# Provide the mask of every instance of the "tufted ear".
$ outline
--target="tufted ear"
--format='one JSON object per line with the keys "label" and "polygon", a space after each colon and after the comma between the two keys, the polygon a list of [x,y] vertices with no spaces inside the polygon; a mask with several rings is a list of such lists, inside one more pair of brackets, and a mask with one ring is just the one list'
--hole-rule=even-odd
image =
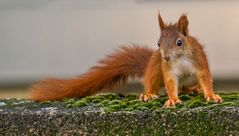
{"label": "tufted ear", "polygon": [[184,14],[182,14],[179,19],[177,23],[177,27],[179,31],[180,32],[184,35],[187,36],[188,34],[188,20],[186,15]]}
{"label": "tufted ear", "polygon": [[158,11],[158,16],[159,26],[161,30],[162,31],[165,27],[165,25],[161,16],[159,12]]}

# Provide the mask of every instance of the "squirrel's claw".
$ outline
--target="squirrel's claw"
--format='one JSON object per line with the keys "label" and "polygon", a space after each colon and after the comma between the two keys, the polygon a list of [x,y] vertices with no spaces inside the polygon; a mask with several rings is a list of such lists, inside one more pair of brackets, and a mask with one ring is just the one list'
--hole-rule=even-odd
{"label": "squirrel's claw", "polygon": [[158,95],[154,94],[146,93],[142,93],[139,98],[141,101],[146,102],[154,99],[158,99],[160,97]]}
{"label": "squirrel's claw", "polygon": [[176,104],[180,104],[183,102],[179,99],[175,100],[171,99],[168,99],[165,103],[163,107],[163,108],[167,108],[172,107],[174,108]]}
{"label": "squirrel's claw", "polygon": [[205,96],[205,98],[207,102],[212,101],[216,103],[222,103],[223,101],[223,100],[219,95],[215,95],[215,94],[211,96]]}

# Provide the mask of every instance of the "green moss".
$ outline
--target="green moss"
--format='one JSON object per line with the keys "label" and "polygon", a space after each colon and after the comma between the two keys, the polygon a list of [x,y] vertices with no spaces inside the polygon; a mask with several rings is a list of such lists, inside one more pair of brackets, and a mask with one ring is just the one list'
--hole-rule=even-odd
{"label": "green moss", "polygon": [[124,97],[128,100],[133,100],[138,99],[138,95],[136,94],[128,94],[128,95]]}
{"label": "green moss", "polygon": [[87,100],[85,99],[78,100],[70,99],[66,99],[68,100],[64,100],[66,104],[66,107],[70,108],[73,107],[81,107],[89,105],[88,104]]}
{"label": "green moss", "polygon": [[[206,135],[238,135],[238,131],[239,124],[237,111],[239,104],[239,98],[238,93],[225,94],[224,93],[219,95],[224,99],[224,103],[218,104],[211,102],[205,102],[203,95],[196,95],[196,96],[184,94],[178,97],[184,102],[180,105],[176,105],[176,108],[170,108],[166,109],[162,108],[163,105],[168,98],[167,96],[162,96],[158,99],[152,100],[148,102],[141,102],[136,94],[132,94],[124,96],[116,94],[107,94],[87,97],[79,99],[65,99],[61,102],[57,101],[37,103],[30,101],[29,110],[24,110],[23,106],[26,101],[13,99],[9,100],[0,100],[0,103],[5,103],[1,106],[3,113],[2,118],[4,123],[12,119],[14,123],[12,129],[8,127],[3,127],[12,132],[15,132],[16,126],[20,126],[19,130],[33,126],[36,129],[32,122],[39,121],[42,127],[35,127],[40,128],[37,132],[44,132],[48,130],[54,133],[46,133],[46,135],[56,135],[56,131],[58,127],[62,127],[62,121],[64,124],[64,130],[70,128],[69,132],[75,131],[88,134],[97,135]],[[11,106],[16,106],[13,108],[8,108],[6,102]],[[84,114],[88,110],[93,111],[89,114]],[[32,109],[34,114],[27,114]],[[65,106],[73,109],[65,110]],[[43,112],[40,115],[39,111],[44,108]],[[29,120],[25,123],[21,123],[27,119]],[[57,107],[57,111],[51,111]],[[23,127],[21,126],[27,123],[30,123]],[[32,128],[30,130],[29,134],[32,134]],[[12,114],[5,114],[6,111]],[[14,125],[18,122],[21,125]],[[119,111],[128,111],[126,112],[118,112]],[[45,112],[49,109],[49,113]],[[68,134],[73,136],[73,133]],[[23,111],[23,115],[21,112],[17,111]],[[47,123],[51,125],[46,126]],[[87,106],[90,106],[89,110]],[[102,112],[103,109],[106,112]],[[119,113],[111,113],[113,112],[117,112]],[[97,108],[91,107],[96,106]]]}
{"label": "green moss", "polygon": [[135,109],[132,107],[127,107],[123,110],[128,111],[133,111]]}
{"label": "green moss", "polygon": [[206,104],[208,103],[198,100],[196,100],[188,104],[188,107],[191,108],[202,106],[208,105]]}
{"label": "green moss", "polygon": [[163,105],[165,101],[163,102],[159,100],[161,99],[155,99],[147,103],[146,104],[147,107],[151,108],[157,106],[155,107],[159,107],[163,106]]}
{"label": "green moss", "polygon": [[235,100],[239,101],[239,93],[233,93],[227,94],[229,93],[225,94],[226,93],[222,94],[221,93],[221,97],[222,97],[224,101],[234,101]]}
{"label": "green moss", "polygon": [[71,104],[67,104],[66,107],[68,108],[70,108],[75,107]]}
{"label": "green moss", "polygon": [[115,94],[111,93],[109,94],[101,94],[93,96],[86,97],[81,99],[65,99],[64,102],[65,102],[67,107],[81,107],[89,105],[97,106],[103,108],[106,112],[125,111],[131,111],[135,110],[144,111],[150,111],[161,110],[165,112],[169,112],[177,110],[186,110],[190,108],[201,107],[216,108],[222,106],[232,106],[239,105],[239,93],[233,93],[229,94],[223,93],[219,95],[224,99],[224,103],[218,104],[216,104],[212,102],[206,102],[203,95],[189,95],[187,94],[179,95],[179,97],[183,102],[183,104],[177,105],[176,104],[176,108],[164,109],[162,107],[168,98],[167,96],[160,96],[160,98],[159,99],[155,99],[148,102],[142,102],[138,99],[139,95],[135,94],[129,94],[125,96],[119,94]]}
{"label": "green moss", "polygon": [[234,102],[225,102],[221,104],[219,105],[221,106],[235,106],[237,104]]}
{"label": "green moss", "polygon": [[105,111],[108,112],[113,112],[118,111],[122,108],[120,104],[114,104],[116,105],[111,105],[107,107]]}
{"label": "green moss", "polygon": [[119,100],[112,100],[110,103],[110,105],[113,105],[123,103]]}
{"label": "green moss", "polygon": [[129,105],[133,105],[137,103],[138,103],[142,102],[138,99],[134,100],[133,99],[128,101],[126,100],[125,102]]}
{"label": "green moss", "polygon": [[50,105],[51,103],[51,101],[43,101],[39,103],[42,105]]}
{"label": "green moss", "polygon": [[136,110],[143,111],[149,111],[149,108],[147,107],[137,107]]}
{"label": "green moss", "polygon": [[107,94],[100,94],[97,96],[101,96],[104,98],[102,99],[113,100],[117,100],[115,99],[120,100],[122,96],[123,97],[125,97],[119,94],[109,93],[105,93]]}
{"label": "green moss", "polygon": [[90,102],[95,103],[99,103],[103,100],[101,99],[92,99],[92,101]]}
{"label": "green moss", "polygon": [[15,99],[10,99],[7,101],[5,101],[5,104],[8,106],[12,106],[14,102]]}
{"label": "green moss", "polygon": [[180,94],[179,99],[184,100],[190,100],[191,99],[189,95],[185,94],[186,95],[181,95]]}
{"label": "green moss", "polygon": [[111,102],[108,100],[102,100],[104,101],[100,102],[100,106],[106,106]]}
{"label": "green moss", "polygon": [[129,105],[129,107],[131,107],[135,109],[137,109],[139,107],[146,107],[145,103],[146,104],[147,103],[139,102],[132,105]]}
{"label": "green moss", "polygon": [[78,107],[86,106],[87,104],[87,102],[85,101],[77,101],[74,105]]}

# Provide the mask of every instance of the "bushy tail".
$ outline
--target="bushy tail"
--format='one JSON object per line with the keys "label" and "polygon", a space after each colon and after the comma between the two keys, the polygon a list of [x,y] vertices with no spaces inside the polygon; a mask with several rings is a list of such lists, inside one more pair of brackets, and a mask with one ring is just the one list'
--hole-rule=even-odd
{"label": "bushy tail", "polygon": [[94,94],[104,90],[111,90],[118,85],[125,83],[129,78],[135,78],[143,76],[145,70],[150,58],[152,54],[152,50],[146,47],[142,47],[135,45],[129,46],[123,46],[118,50],[110,55],[106,56],[103,60],[99,61],[98,66],[93,67],[86,73],[80,76],[73,79],[68,79],[64,80],[58,79],[48,79],[40,81],[31,88],[30,99],[41,101],[44,100],[56,100],[64,98],[73,97],[82,97]]}

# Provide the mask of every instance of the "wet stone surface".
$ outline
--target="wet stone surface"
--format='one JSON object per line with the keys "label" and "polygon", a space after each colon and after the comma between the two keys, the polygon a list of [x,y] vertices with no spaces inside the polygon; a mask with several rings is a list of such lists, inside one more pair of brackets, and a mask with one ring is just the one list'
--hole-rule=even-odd
{"label": "wet stone surface", "polygon": [[84,135],[230,135],[235,136],[239,135],[239,93],[221,93],[220,96],[224,99],[224,103],[220,104],[216,104],[211,102],[205,102],[202,95],[180,95],[180,99],[183,100],[183,104],[178,105],[174,108],[164,109],[162,107],[167,98],[166,96],[162,96],[158,99],[147,102],[140,102],[138,99],[138,95],[132,94],[126,95],[126,96],[118,94],[103,94],[87,97],[80,99],[67,99],[60,101],[33,102],[28,100],[18,99],[4,99],[0,100],[0,135]]}

